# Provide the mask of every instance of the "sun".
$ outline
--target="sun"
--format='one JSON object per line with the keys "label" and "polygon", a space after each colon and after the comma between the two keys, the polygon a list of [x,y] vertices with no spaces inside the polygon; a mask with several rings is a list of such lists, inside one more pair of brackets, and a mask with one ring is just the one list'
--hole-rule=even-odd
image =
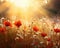
{"label": "sun", "polygon": [[18,7],[25,8],[29,6],[30,0],[10,0],[10,2],[14,4]]}

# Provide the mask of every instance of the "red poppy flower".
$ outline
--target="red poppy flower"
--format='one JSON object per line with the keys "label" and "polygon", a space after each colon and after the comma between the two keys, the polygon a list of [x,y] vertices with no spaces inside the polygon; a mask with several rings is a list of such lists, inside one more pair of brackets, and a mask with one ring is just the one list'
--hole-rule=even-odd
{"label": "red poppy flower", "polygon": [[41,35],[43,37],[47,36],[48,35],[44,32],[42,32]]}
{"label": "red poppy flower", "polygon": [[10,24],[12,23],[8,21],[4,21],[4,25],[7,26],[13,26]]}
{"label": "red poppy flower", "polygon": [[47,41],[51,41],[51,38],[47,38]]}
{"label": "red poppy flower", "polygon": [[56,28],[55,30],[54,28],[54,32],[59,33],[60,31],[60,29]]}
{"label": "red poppy flower", "polygon": [[16,21],[15,21],[14,25],[15,23],[15,26],[20,27],[22,24],[20,20]]}
{"label": "red poppy flower", "polygon": [[6,30],[6,28],[2,27],[0,27],[0,33],[4,33]]}
{"label": "red poppy flower", "polygon": [[39,31],[38,27],[36,25],[35,27],[34,25],[33,30],[37,32],[38,31]]}

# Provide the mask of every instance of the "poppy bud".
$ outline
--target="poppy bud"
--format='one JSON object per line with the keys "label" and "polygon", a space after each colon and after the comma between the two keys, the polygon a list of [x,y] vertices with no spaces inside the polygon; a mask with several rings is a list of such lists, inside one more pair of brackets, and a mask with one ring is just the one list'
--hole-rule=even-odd
{"label": "poppy bud", "polygon": [[35,27],[34,25],[33,30],[37,32],[38,31],[39,31],[38,27],[36,25]]}

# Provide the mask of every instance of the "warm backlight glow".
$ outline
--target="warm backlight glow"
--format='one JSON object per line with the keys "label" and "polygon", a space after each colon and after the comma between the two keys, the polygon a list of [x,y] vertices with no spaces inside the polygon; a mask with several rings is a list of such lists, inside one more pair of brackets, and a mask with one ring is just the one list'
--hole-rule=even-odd
{"label": "warm backlight glow", "polygon": [[[44,11],[42,6],[46,4],[47,2],[47,0],[8,0],[9,4],[10,2],[12,6],[13,6],[15,7],[11,7],[12,12],[13,16],[14,17],[17,19],[11,19],[13,20],[20,19],[20,18],[24,20],[31,21],[31,19],[35,16],[37,16],[37,14],[45,14],[45,9]],[[9,13],[11,13],[10,11]],[[14,8],[15,8],[15,9],[14,10]],[[10,15],[10,17],[11,17],[11,16]],[[15,17],[15,16],[16,16],[17,17]]]}
{"label": "warm backlight glow", "polygon": [[16,6],[24,8],[29,6],[30,0],[10,0],[10,2],[14,3]]}

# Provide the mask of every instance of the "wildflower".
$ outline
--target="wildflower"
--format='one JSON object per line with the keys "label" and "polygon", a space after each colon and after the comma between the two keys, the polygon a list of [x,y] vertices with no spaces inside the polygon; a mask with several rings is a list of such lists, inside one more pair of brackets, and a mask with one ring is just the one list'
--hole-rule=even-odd
{"label": "wildflower", "polygon": [[44,32],[42,32],[41,35],[43,37],[47,36],[48,35]]}
{"label": "wildflower", "polygon": [[54,32],[59,33],[60,31],[60,29],[56,28],[55,30],[54,28]]}
{"label": "wildflower", "polygon": [[3,25],[4,24],[6,26],[10,26],[11,27],[12,26],[10,21],[4,21]]}
{"label": "wildflower", "polygon": [[47,38],[47,41],[51,41],[51,38]]}
{"label": "wildflower", "polygon": [[5,33],[6,29],[7,28],[1,27],[0,28],[0,33]]}
{"label": "wildflower", "polygon": [[34,25],[33,30],[37,32],[38,30],[39,32],[39,29],[36,25],[35,27]]}
{"label": "wildflower", "polygon": [[15,26],[20,27],[22,24],[20,20],[14,22]]}

